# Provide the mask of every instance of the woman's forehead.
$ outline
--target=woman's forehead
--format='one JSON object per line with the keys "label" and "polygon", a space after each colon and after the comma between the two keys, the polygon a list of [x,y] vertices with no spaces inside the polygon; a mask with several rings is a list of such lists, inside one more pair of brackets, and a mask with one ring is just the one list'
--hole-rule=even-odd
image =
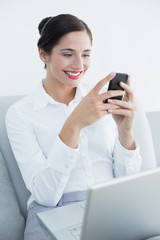
{"label": "woman's forehead", "polygon": [[87,32],[85,31],[79,31],[75,32],[72,32],[65,35],[61,38],[57,46],[59,48],[65,49],[66,48],[73,49],[78,47],[78,46],[82,48],[83,50],[88,49],[92,48],[91,47],[91,41],[89,36]]}

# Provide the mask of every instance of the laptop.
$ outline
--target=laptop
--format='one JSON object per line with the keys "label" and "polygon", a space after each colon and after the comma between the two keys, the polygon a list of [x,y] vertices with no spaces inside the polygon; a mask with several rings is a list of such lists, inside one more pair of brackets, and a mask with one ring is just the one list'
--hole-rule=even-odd
{"label": "laptop", "polygon": [[46,229],[50,232],[53,237],[53,240],[143,240],[151,237],[160,235],[160,168],[155,169],[124,177],[113,179],[112,181],[92,186],[88,191],[87,200],[82,202],[78,202],[55,208],[39,213],[37,215],[40,221]]}

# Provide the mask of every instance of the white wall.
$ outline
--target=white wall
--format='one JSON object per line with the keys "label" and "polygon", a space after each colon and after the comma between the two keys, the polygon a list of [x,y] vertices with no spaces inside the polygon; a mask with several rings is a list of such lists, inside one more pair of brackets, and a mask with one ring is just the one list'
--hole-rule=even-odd
{"label": "white wall", "polygon": [[145,111],[149,111],[160,110],[160,0],[101,0],[96,1],[90,0],[25,0],[0,0],[0,44],[0,95],[6,95],[27,94],[37,87],[40,80],[45,77],[45,71],[39,58],[36,45],[39,37],[37,27],[39,22],[46,16],[53,16],[62,13],[70,13],[75,15],[87,22],[92,31],[94,39],[92,57],[92,64],[90,69],[83,81],[95,83],[106,75],[111,71],[124,72],[130,73],[132,77],[132,84],[135,94]]}

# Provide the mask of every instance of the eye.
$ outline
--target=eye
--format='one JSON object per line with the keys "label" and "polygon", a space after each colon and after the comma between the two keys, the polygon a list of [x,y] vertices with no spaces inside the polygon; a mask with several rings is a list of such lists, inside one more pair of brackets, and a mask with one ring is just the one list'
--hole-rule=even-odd
{"label": "eye", "polygon": [[69,54],[65,53],[64,56],[69,57],[73,55],[71,54]]}
{"label": "eye", "polygon": [[90,57],[90,55],[86,54],[82,55],[85,57]]}

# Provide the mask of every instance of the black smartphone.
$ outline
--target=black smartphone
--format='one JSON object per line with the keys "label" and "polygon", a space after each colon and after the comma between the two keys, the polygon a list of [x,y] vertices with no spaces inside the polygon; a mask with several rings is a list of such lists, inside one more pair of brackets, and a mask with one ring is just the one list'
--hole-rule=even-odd
{"label": "black smartphone", "polygon": [[[116,73],[116,76],[109,82],[108,91],[111,90],[123,90],[123,88],[119,85],[120,81],[126,83],[128,78],[128,74],[124,73]],[[115,99],[122,100],[122,97],[124,96],[116,96],[114,97],[109,98],[111,99]],[[106,103],[108,102],[107,99],[103,102]]]}

